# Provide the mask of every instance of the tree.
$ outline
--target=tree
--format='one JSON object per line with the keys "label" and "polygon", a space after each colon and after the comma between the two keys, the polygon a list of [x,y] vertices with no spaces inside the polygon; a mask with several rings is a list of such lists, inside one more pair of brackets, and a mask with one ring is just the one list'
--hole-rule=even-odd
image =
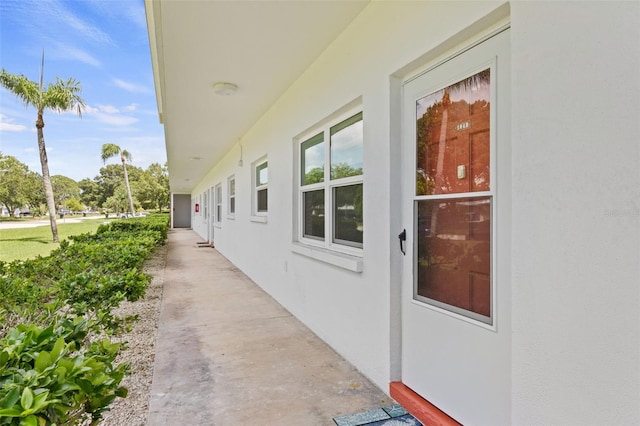
{"label": "tree", "polygon": [[42,182],[42,177],[37,173],[30,170],[21,186],[21,191],[26,195],[26,202],[34,216],[39,216],[45,212],[46,212],[46,198]]}
{"label": "tree", "polygon": [[305,173],[304,179],[304,183],[305,185],[317,183],[325,181],[324,180],[324,167],[320,166],[321,167],[316,167],[312,169]]}
{"label": "tree", "polygon": [[104,209],[110,212],[112,211],[116,213],[125,212],[126,210],[126,206],[128,203],[128,194],[125,188],[121,185],[115,189],[114,194],[107,199],[103,205]]}
{"label": "tree", "polygon": [[[124,179],[123,168],[118,164],[108,164],[100,169],[100,173],[91,180],[86,178],[79,182],[81,190],[81,200],[84,204],[92,206],[96,208],[101,208],[109,197],[113,196],[116,190],[120,186],[124,186]],[[127,164],[127,171],[129,180],[131,184],[139,180],[144,172],[141,168]],[[132,194],[135,203],[136,192],[134,187],[132,187]]]}
{"label": "tree", "polygon": [[115,156],[119,155],[122,163],[124,176],[124,180],[128,198],[130,210],[130,213],[133,215],[135,211],[127,172],[126,161],[131,161],[132,157],[130,153],[126,150],[122,150],[118,145],[110,143],[102,145],[101,157],[104,163],[106,163],[106,160]]}
{"label": "tree", "polygon": [[32,191],[34,188],[34,183],[37,183],[38,175],[29,170],[27,165],[22,163],[12,156],[5,156],[0,153],[0,204],[4,205],[9,212],[10,216],[14,215],[15,210],[32,203]]}
{"label": "tree", "polygon": [[80,201],[76,198],[69,198],[64,201],[64,206],[72,212],[79,212],[84,210],[85,208]]}
{"label": "tree", "polygon": [[78,182],[78,184],[80,191],[80,202],[89,207],[93,209],[100,207],[102,205],[101,198],[102,193],[101,188],[99,184],[96,180],[92,180],[88,178],[85,178]]}
{"label": "tree", "polygon": [[331,179],[338,179],[353,176],[357,176],[362,174],[362,168],[355,168],[345,162],[343,162],[336,164],[332,165],[331,170]]}
{"label": "tree", "polygon": [[55,175],[51,177],[52,185],[54,193],[54,198],[57,206],[63,205],[66,200],[73,199],[78,199],[80,196],[80,189],[78,183],[72,179],[65,176],[59,175]]}
{"label": "tree", "polygon": [[157,163],[153,163],[143,172],[135,185],[136,189],[136,198],[144,209],[157,209],[161,211],[163,207],[167,207],[169,203],[169,185],[168,172],[166,166],[164,167]]}
{"label": "tree", "polygon": [[44,53],[43,51],[40,79],[39,84],[22,75],[16,75],[9,73],[3,69],[0,74],[0,84],[15,95],[27,105],[34,107],[37,112],[36,128],[42,173],[43,186],[46,198],[54,244],[59,242],[56,219],[56,213],[54,195],[51,183],[46,149],[43,131],[45,124],[43,119],[44,109],[50,109],[57,112],[69,111],[76,108],[79,116],[85,105],[83,100],[80,96],[81,88],[79,82],[71,78],[65,81],[56,77],[55,83],[51,83],[44,89],[43,84],[44,62]]}
{"label": "tree", "polygon": [[[99,201],[98,206],[102,206],[106,201],[106,200],[113,195],[117,187],[123,184],[124,178],[122,167],[116,164],[110,164],[100,169],[100,174],[94,178],[99,187]],[[130,167],[128,167],[128,174],[132,176],[132,171]]]}

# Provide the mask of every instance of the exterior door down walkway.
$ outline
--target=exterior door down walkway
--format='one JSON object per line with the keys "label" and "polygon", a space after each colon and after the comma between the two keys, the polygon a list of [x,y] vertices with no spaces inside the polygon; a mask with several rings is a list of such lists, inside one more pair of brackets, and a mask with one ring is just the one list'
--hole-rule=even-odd
{"label": "exterior door down walkway", "polygon": [[156,346],[155,367],[149,407],[149,425],[336,425],[332,418],[391,405],[389,398],[219,253],[210,247],[199,248],[197,242],[201,240],[195,232],[186,229],[170,231],[164,290]]}

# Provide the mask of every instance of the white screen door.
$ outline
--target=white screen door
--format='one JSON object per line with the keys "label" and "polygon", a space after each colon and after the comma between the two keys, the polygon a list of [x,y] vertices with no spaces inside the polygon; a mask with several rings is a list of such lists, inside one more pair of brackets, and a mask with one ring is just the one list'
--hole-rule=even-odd
{"label": "white screen door", "polygon": [[509,297],[510,180],[509,31],[505,30],[403,84],[403,191],[402,214],[407,233],[406,254],[403,259],[402,304],[402,382],[462,424],[508,424],[510,420],[510,316]]}

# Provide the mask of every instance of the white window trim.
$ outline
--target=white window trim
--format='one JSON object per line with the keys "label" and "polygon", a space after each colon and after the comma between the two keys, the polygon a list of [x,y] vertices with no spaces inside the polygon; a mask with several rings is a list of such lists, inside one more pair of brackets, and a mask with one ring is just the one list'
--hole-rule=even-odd
{"label": "white window trim", "polygon": [[209,217],[208,204],[208,195],[206,190],[203,194],[203,201],[201,205],[201,208],[203,212],[203,219],[206,224],[207,222]]}
{"label": "white window trim", "polygon": [[363,271],[363,258],[360,256],[353,256],[341,253],[337,253],[333,251],[320,247],[313,247],[306,244],[298,243],[292,243],[291,252],[313,259],[355,272],[360,273]]}
{"label": "white window trim", "polygon": [[253,222],[262,223],[267,223],[268,213],[268,200],[267,203],[267,211],[258,211],[258,191],[263,189],[267,189],[267,197],[268,195],[268,183],[263,185],[257,186],[257,176],[256,171],[257,167],[263,165],[261,164],[267,163],[267,171],[268,169],[268,159],[266,155],[265,155],[252,163],[252,211],[250,220]]}
{"label": "white window trim", "polygon": [[[235,182],[235,175],[230,175],[227,180],[227,219],[235,219],[236,199]],[[234,182],[234,189],[232,194],[231,183]],[[231,200],[235,201],[233,202],[234,212],[231,211],[232,204]]]}
{"label": "white window trim", "polygon": [[214,196],[213,194],[214,202],[214,207],[213,218],[214,226],[221,229],[222,217],[222,204],[223,206],[222,197],[222,183],[219,183],[214,186]]}
{"label": "white window trim", "polygon": [[[292,252],[301,255],[355,272],[362,273],[363,267],[364,247],[356,247],[338,243],[333,241],[333,189],[337,187],[360,184],[364,187],[365,178],[364,174],[331,181],[330,176],[330,167],[326,167],[326,163],[330,163],[330,145],[329,128],[338,124],[363,111],[361,100],[358,99],[297,136],[293,139],[294,147],[294,167],[295,191],[293,207],[296,220],[294,227],[294,240],[291,248]],[[325,157],[325,176],[323,182],[304,186],[301,185],[301,144],[323,131],[325,132],[324,142]],[[324,189],[325,193],[325,215],[328,216],[325,225],[325,236],[323,240],[311,238],[304,236],[304,219],[303,192]]]}

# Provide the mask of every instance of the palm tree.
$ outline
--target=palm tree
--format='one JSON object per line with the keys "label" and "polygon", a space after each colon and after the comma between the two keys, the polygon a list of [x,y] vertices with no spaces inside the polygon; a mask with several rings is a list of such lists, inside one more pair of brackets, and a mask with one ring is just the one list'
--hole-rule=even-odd
{"label": "palm tree", "polygon": [[0,84],[15,95],[28,106],[33,106],[37,111],[36,125],[40,160],[42,168],[42,175],[53,239],[54,244],[59,242],[56,219],[56,213],[54,197],[50,176],[46,148],[43,133],[44,124],[43,115],[45,108],[58,112],[70,111],[77,107],[77,113],[81,118],[81,112],[85,105],[80,95],[81,89],[79,82],[71,78],[65,81],[57,78],[55,83],[51,83],[44,89],[43,85],[44,51],[43,53],[40,80],[39,84],[30,80],[22,74],[14,75],[2,69],[0,76]]}
{"label": "palm tree", "polygon": [[127,192],[129,203],[130,211],[133,216],[134,208],[132,196],[129,183],[127,170],[126,165],[126,160],[131,161],[132,157],[130,153],[126,150],[122,150],[118,145],[110,143],[102,145],[101,157],[104,163],[106,163],[106,160],[112,157],[119,155],[123,166],[125,185]]}

